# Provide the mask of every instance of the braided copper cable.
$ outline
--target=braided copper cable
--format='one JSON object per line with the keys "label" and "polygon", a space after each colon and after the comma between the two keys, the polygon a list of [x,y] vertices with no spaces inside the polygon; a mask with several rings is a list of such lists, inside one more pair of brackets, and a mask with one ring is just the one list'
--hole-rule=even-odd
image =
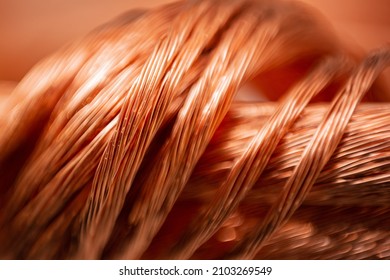
{"label": "braided copper cable", "polygon": [[[0,100],[0,257],[5,258],[51,259],[146,258],[390,258],[389,215],[390,189],[390,105],[386,103],[359,103],[368,91],[374,96],[385,90],[373,82],[390,62],[390,50],[384,48],[369,55],[357,66],[337,41],[306,8],[296,3],[272,1],[222,1],[193,1],[170,4],[154,10],[129,13],[91,33],[88,37],[67,47],[38,64],[16,87],[9,97]],[[238,90],[250,80],[269,95],[276,82],[263,80],[273,72],[288,89],[279,103],[245,103],[234,100]],[[292,78],[281,75],[283,68],[295,72]],[[331,103],[309,103],[322,96]]]}

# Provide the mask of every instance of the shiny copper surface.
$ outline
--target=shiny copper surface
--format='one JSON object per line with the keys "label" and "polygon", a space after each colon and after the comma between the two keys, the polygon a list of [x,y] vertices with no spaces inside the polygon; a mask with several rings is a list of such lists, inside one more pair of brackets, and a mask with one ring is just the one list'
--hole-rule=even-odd
{"label": "shiny copper surface", "polygon": [[[150,259],[228,258],[239,259],[265,258],[336,259],[390,258],[390,103],[373,101],[388,101],[389,91],[377,78],[390,63],[390,49],[385,47],[361,57],[349,53],[344,46],[305,6],[294,2],[221,0],[179,2],[148,10],[130,12],[38,63],[13,90],[0,96],[0,257],[12,259]],[[240,88],[251,83],[264,97],[283,95],[277,102],[240,102],[235,99]],[[4,86],[0,92],[12,90]]]}

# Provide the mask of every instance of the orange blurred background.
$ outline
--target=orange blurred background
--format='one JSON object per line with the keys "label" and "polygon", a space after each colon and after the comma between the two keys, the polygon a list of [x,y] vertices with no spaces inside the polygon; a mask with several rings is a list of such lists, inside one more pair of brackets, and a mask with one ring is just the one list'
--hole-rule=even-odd
{"label": "orange blurred background", "polygon": [[[147,8],[173,1],[142,0],[144,1],[118,0],[0,0],[0,80],[18,81],[38,61],[67,43],[86,34],[92,29],[113,18],[127,10],[135,8]],[[310,5],[318,9],[327,19],[341,39],[366,51],[373,48],[379,47],[390,41],[390,0],[302,0]]]}

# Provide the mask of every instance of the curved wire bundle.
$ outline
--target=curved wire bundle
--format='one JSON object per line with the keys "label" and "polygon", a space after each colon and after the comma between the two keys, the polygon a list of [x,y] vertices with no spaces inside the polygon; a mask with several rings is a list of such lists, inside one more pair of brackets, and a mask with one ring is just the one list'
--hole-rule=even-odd
{"label": "curved wire bundle", "polygon": [[[171,4],[154,10],[132,12],[97,30],[81,41],[65,48],[37,65],[0,105],[0,257],[5,258],[49,259],[58,258],[94,259],[141,258],[185,259],[192,258],[229,258],[240,259],[263,258],[390,258],[390,103],[359,103],[369,90],[371,100],[385,91],[373,83],[384,67],[390,64],[390,51],[384,48],[370,55],[357,65],[350,59],[337,42],[306,8],[294,3],[271,1],[232,1],[194,1]],[[251,103],[234,100],[239,87],[250,80],[268,95],[276,94],[277,88],[287,89],[279,103]],[[309,103],[322,95],[329,103]]]}

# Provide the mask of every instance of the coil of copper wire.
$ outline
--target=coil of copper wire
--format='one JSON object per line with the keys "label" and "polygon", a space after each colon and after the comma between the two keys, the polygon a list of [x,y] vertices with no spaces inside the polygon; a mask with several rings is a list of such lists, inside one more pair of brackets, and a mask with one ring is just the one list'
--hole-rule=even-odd
{"label": "coil of copper wire", "polygon": [[205,0],[177,2],[146,10],[130,12],[93,31],[83,39],[63,48],[40,62],[0,102],[0,257],[4,259],[390,259],[390,91],[380,74],[390,63],[390,47],[382,46],[368,53],[354,54],[304,5],[295,2],[258,0]]}

